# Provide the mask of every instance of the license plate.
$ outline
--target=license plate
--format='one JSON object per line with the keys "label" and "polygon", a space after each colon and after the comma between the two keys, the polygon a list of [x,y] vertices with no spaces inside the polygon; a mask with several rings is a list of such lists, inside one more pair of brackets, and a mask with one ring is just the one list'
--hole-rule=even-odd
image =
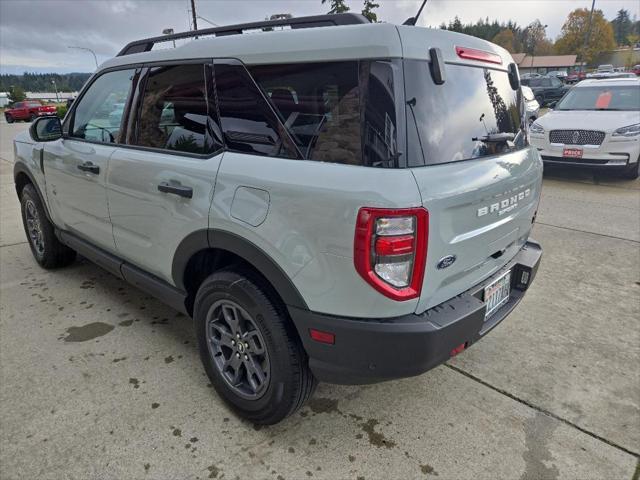
{"label": "license plate", "polygon": [[484,290],[484,301],[486,305],[485,319],[487,319],[501,307],[508,302],[510,294],[510,270],[489,285]]}
{"label": "license plate", "polygon": [[563,157],[570,158],[582,158],[583,154],[583,149],[575,148],[564,148],[563,151]]}

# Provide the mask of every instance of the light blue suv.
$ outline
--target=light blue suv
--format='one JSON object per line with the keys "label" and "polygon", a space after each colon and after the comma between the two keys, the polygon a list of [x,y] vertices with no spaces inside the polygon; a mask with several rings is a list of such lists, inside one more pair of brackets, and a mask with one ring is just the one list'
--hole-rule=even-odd
{"label": "light blue suv", "polygon": [[15,140],[15,180],[26,232],[35,258],[45,269],[69,265],[77,253],[194,318],[203,365],[219,395],[244,417],[256,423],[273,424],[300,408],[312,393],[318,380],[337,383],[368,383],[421,374],[467,348],[501,322],[518,303],[533,280],[541,257],[541,246],[529,239],[540,196],[543,162],[530,145],[517,68],[506,50],[483,40],[440,30],[370,23],[360,15],[345,14],[287,19],[197,31],[199,38],[177,48],[154,49],[155,44],[195,36],[192,32],[134,41],[93,75],[64,119],[41,118]]}

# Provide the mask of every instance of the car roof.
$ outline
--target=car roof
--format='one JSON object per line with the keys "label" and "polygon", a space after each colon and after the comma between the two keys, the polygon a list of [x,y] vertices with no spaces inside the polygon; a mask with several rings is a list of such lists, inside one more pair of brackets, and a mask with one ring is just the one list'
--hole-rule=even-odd
{"label": "car roof", "polygon": [[360,24],[277,30],[265,32],[200,37],[175,48],[164,48],[118,56],[104,63],[99,69],[144,63],[213,58],[236,58],[248,65],[332,61],[363,59],[381,59],[404,58],[429,60],[429,48],[440,47],[444,61],[479,66],[479,61],[461,59],[456,53],[456,46],[482,50],[499,55],[502,60],[502,65],[492,64],[493,68],[506,69],[513,59],[505,49],[482,39],[440,29],[411,26],[399,26],[387,23],[362,23]]}
{"label": "car roof", "polygon": [[580,82],[573,87],[575,88],[594,86],[640,86],[640,78],[604,78],[600,79],[587,79]]}

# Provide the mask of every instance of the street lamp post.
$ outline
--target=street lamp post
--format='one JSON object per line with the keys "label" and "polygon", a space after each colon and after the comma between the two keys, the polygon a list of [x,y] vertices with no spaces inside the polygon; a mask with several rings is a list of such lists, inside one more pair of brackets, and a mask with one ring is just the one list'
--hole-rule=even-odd
{"label": "street lamp post", "polygon": [[98,64],[96,55],[94,51],[92,49],[84,47],[76,46],[67,46],[67,48],[73,49],[77,49],[87,51],[91,53],[93,55],[96,67],[96,69],[98,68]]}
{"label": "street lamp post", "polygon": [[53,85],[56,97],[56,103],[59,103],[59,97],[56,83],[54,79],[51,79],[51,84]]}

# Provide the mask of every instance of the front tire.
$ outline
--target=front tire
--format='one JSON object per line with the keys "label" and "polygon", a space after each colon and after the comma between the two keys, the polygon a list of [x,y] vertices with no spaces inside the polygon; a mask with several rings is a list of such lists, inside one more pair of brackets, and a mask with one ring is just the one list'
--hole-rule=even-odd
{"label": "front tire", "polygon": [[45,269],[52,269],[67,266],[75,260],[76,252],[60,242],[55,235],[53,226],[49,220],[42,204],[40,198],[32,184],[27,184],[23,189],[20,196],[22,217],[24,228],[30,248],[36,261]]}
{"label": "front tire", "polygon": [[10,124],[14,122],[14,120],[12,116],[7,114],[8,115],[5,115],[6,122]]}
{"label": "front tire", "polygon": [[31,114],[29,118],[30,123],[31,122],[34,122],[38,117],[34,114]]}
{"label": "front tire", "polygon": [[264,280],[249,272],[222,270],[211,275],[202,283],[196,296],[194,308],[194,317],[201,359],[207,374],[220,397],[240,416],[256,424],[275,424],[299,409],[313,393],[316,381],[308,367],[308,360],[284,306],[280,303]]}
{"label": "front tire", "polygon": [[640,158],[637,163],[627,166],[626,169],[621,173],[622,178],[633,180],[637,179],[640,175]]}

